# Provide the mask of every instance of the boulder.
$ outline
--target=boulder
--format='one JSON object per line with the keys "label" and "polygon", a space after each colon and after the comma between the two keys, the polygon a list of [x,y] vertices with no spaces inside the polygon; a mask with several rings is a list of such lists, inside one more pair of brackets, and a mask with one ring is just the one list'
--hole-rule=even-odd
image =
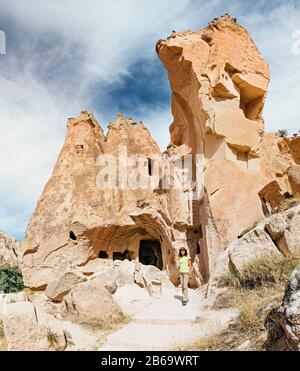
{"label": "boulder", "polygon": [[130,316],[134,315],[149,305],[153,302],[153,298],[148,294],[146,290],[142,289],[139,285],[134,284],[124,286],[117,290],[117,291],[113,296],[114,300],[119,306],[122,310],[125,315]]}
{"label": "boulder", "polygon": [[300,351],[300,264],[294,271],[291,276],[288,283],[285,294],[282,306],[279,308],[272,310],[267,319],[265,324],[268,331],[268,346],[269,350],[280,351],[284,351],[288,350],[293,351]]}
{"label": "boulder", "polygon": [[281,254],[285,256],[289,254],[300,254],[300,205],[283,212],[272,216],[259,222],[256,227],[241,238],[232,242],[218,257],[212,272],[207,291],[209,296],[213,296],[219,288],[220,278],[224,276],[232,269],[236,273],[240,273],[246,265],[256,258],[266,255],[273,254]]}
{"label": "boulder", "polygon": [[71,319],[76,322],[83,324],[87,324],[95,326],[105,327],[122,320],[123,316],[122,310],[120,308],[114,301],[112,296],[102,283],[97,280],[92,280],[87,282],[81,283],[75,286],[69,294],[65,297],[66,315],[65,313],[66,318]]}
{"label": "boulder", "polygon": [[263,256],[268,255],[275,254],[280,255],[279,251],[269,235],[265,231],[265,230],[260,227],[253,230],[247,234],[241,239],[234,242],[230,246],[228,250],[229,254],[230,265],[237,271],[235,272],[241,273],[244,267],[250,262],[254,260]]}
{"label": "boulder", "polygon": [[111,268],[106,268],[102,270],[103,271],[91,277],[91,280],[98,283],[103,286],[112,294],[114,294],[117,290],[118,289],[117,280],[119,276],[119,272],[117,268],[115,267],[109,267]]}
{"label": "boulder", "polygon": [[32,301],[36,308],[39,308],[40,310],[45,312],[51,315],[57,319],[60,320],[62,319],[62,314],[66,312],[65,304],[64,301],[60,302],[54,302],[47,296],[43,293],[34,296],[31,301]]}
{"label": "boulder", "polygon": [[292,191],[295,196],[299,196],[300,194],[300,165],[295,165],[297,166],[291,166],[288,170],[288,174],[289,180],[292,190]]}
{"label": "boulder", "polygon": [[123,261],[115,261],[112,267],[103,267],[101,271],[91,277],[91,280],[97,282],[106,288],[110,293],[114,294],[118,288],[120,288],[126,285],[134,284],[135,274],[135,269],[136,265],[135,262],[131,262],[127,260]]}
{"label": "boulder", "polygon": [[163,287],[168,287],[173,286],[170,281],[168,276],[157,268],[153,266],[142,266],[142,272],[143,276],[144,286],[147,290],[149,294],[156,297],[160,297],[163,293]]}
{"label": "boulder", "polygon": [[290,211],[291,216],[290,214],[291,219],[289,221],[287,229],[285,232],[284,237],[284,242],[287,246],[288,252],[295,254],[300,254],[300,208],[298,207],[297,207]]}
{"label": "boulder", "polygon": [[57,278],[49,283],[45,292],[46,296],[55,302],[62,302],[64,297],[68,294],[75,285],[86,281],[87,279],[80,271],[73,268],[67,268],[65,272],[61,272],[57,277]]}
{"label": "boulder", "polygon": [[51,316],[35,308],[34,304],[30,302],[17,302],[19,303],[7,304],[5,307],[5,311],[3,319],[4,331],[9,351],[62,351],[66,349],[67,345],[64,333],[58,322]]}
{"label": "boulder", "polygon": [[115,262],[117,271],[118,269],[118,274],[117,278],[116,283],[119,288],[126,285],[135,283],[134,282],[135,267],[135,263],[127,260],[120,262]]}
{"label": "boulder", "polygon": [[277,214],[277,215],[272,216],[266,225],[266,230],[272,239],[274,241],[278,240],[281,236],[282,237],[285,232],[288,225],[288,224],[285,217],[281,214]]}
{"label": "boulder", "polygon": [[145,266],[137,261],[131,261],[126,260],[124,261],[115,261],[113,267],[107,267],[102,269],[102,272],[98,273],[90,278],[89,280],[94,283],[106,288],[111,294],[120,293],[120,289],[124,287],[135,287],[135,284],[145,291],[145,295],[150,295],[159,297],[162,293],[163,287],[172,286],[168,275],[157,268],[153,266]]}

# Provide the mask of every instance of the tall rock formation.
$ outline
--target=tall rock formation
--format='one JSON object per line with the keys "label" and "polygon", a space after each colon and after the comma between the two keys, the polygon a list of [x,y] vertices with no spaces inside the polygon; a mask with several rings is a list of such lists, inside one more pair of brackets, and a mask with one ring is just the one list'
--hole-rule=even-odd
{"label": "tall rock formation", "polygon": [[[23,249],[22,268],[26,285],[36,289],[43,288],[54,281],[59,264],[65,261],[66,266],[79,269],[86,275],[91,275],[103,264],[108,264],[113,260],[139,260],[146,265],[154,265],[168,273],[173,283],[178,283],[177,254],[180,247],[188,247],[193,262],[192,286],[198,286],[208,281],[218,255],[226,245],[264,216],[275,210],[286,197],[292,197],[292,188],[288,180],[293,178],[293,189],[297,188],[294,166],[300,161],[296,138],[290,141],[264,131],[263,110],[270,78],[269,69],[246,30],[237,24],[235,19],[225,15],[200,32],[173,33],[167,40],[158,41],[157,51],[168,72],[172,93],[172,107],[174,121],[170,129],[171,143],[163,154],[144,125],[119,115],[115,123],[111,124],[106,136],[91,113],[83,111],[78,119],[70,119],[65,143],[54,169],[29,224]],[[178,179],[183,178],[182,165],[186,157],[191,158],[192,182],[184,182],[178,187]],[[127,186],[138,179],[155,187]],[[114,164],[103,178],[103,172],[111,159]],[[111,183],[116,170],[119,175],[113,187]],[[172,172],[166,174],[163,170],[165,162]],[[202,171],[198,171],[199,157]],[[161,164],[156,167],[155,158]],[[204,182],[204,192],[199,191],[202,187]]]}
{"label": "tall rock formation", "polygon": [[[22,268],[25,284],[33,289],[42,289],[55,279],[57,270],[63,260],[66,265],[76,267],[88,275],[92,274],[104,264],[108,264],[113,260],[139,260],[146,265],[151,264],[167,271],[174,283],[177,283],[176,257],[178,248],[193,243],[197,249],[198,234],[186,233],[187,227],[191,227],[188,205],[180,189],[158,190],[153,187],[141,187],[128,184],[141,176],[139,167],[129,161],[140,159],[144,171],[142,176],[149,182],[153,181],[156,170],[151,166],[155,159],[162,160],[160,150],[143,124],[119,115],[115,123],[109,125],[109,130],[106,136],[91,113],[83,111],[78,119],[69,119],[68,124],[68,131],[65,142],[56,164],[51,178],[47,184],[29,224],[23,246]],[[109,168],[108,178],[113,170],[119,170],[116,185],[103,186],[104,182],[99,176],[101,171],[105,169],[106,161],[115,160],[115,165]],[[196,261],[193,285],[199,285],[202,279]],[[128,165],[127,179],[122,178]],[[157,184],[161,182],[159,166]],[[197,250],[190,252],[195,257]],[[125,155],[126,164],[122,164]]]}
{"label": "tall rock formation", "polygon": [[[256,222],[284,199],[284,193],[291,191],[285,171],[294,163],[291,151],[284,139],[264,132],[263,110],[270,78],[269,68],[246,30],[237,24],[235,20],[227,14],[219,19],[212,21],[208,27],[198,32],[173,33],[167,40],[160,40],[157,45],[157,51],[168,72],[172,93],[172,108],[174,121],[170,129],[172,143],[178,147],[187,144],[192,154],[203,154],[205,159],[204,183],[206,191],[206,199],[203,206],[199,205],[201,215],[206,215],[209,208],[223,247],[235,238],[244,230]],[[212,237],[208,250],[212,249],[216,241]]]}

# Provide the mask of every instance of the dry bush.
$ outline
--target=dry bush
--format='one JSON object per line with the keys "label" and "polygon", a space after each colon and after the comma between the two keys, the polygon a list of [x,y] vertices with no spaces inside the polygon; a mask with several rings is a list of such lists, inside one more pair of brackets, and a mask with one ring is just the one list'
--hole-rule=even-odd
{"label": "dry bush", "polygon": [[269,255],[258,258],[247,264],[240,274],[229,273],[221,278],[221,283],[225,290],[217,299],[214,309],[218,309],[226,307],[234,307],[240,310],[239,319],[224,332],[218,336],[206,339],[202,339],[190,346],[189,350],[234,350],[247,341],[249,341],[249,348],[257,350],[265,350],[266,332],[264,326],[265,320],[270,311],[281,304],[287,282],[292,272],[300,262],[300,257],[292,254],[286,257],[277,255]]}
{"label": "dry bush", "polygon": [[282,299],[283,291],[282,287],[275,287],[271,288],[264,287],[259,289],[251,290],[240,290],[235,297],[233,302],[234,306],[240,310],[239,322],[240,330],[249,332],[254,331],[261,330],[264,323],[265,318],[270,309],[272,309],[268,307],[278,305]]}
{"label": "dry bush", "polygon": [[3,323],[4,322],[0,321],[0,339],[4,338],[5,335],[4,334]]}
{"label": "dry bush", "polygon": [[47,339],[51,347],[54,348],[56,344],[57,346],[58,340],[58,335],[52,331],[50,330],[48,330],[47,337]]}
{"label": "dry bush", "polygon": [[233,287],[237,289],[254,289],[264,287],[268,287],[283,284],[287,282],[291,274],[300,262],[300,259],[298,255],[291,254],[285,257],[278,255],[272,254],[257,258],[250,262],[245,266],[240,274],[231,272],[223,276],[220,280],[220,284],[223,286]]}
{"label": "dry bush", "polygon": [[[262,324],[264,319],[259,315],[259,311],[263,312],[263,308],[268,307],[270,303],[277,303],[282,299],[285,286],[291,274],[300,262],[299,256],[291,254],[286,257],[273,254],[261,257],[252,261],[246,265],[240,274],[229,273],[221,278],[221,285],[233,288],[228,295],[228,305],[239,308],[240,312],[239,322],[243,330],[254,330],[259,328]],[[222,299],[224,303],[226,295]]]}
{"label": "dry bush", "polygon": [[300,204],[300,196],[297,196],[290,199],[287,199],[281,202],[281,203],[278,210],[279,212],[283,212],[288,210]]}
{"label": "dry bush", "polygon": [[3,322],[1,320],[0,322],[0,351],[5,351],[7,350],[7,346],[6,342],[5,337],[3,326]]}
{"label": "dry bush", "polygon": [[179,348],[179,351],[214,351],[214,350],[222,348],[222,336],[218,335],[219,336],[212,336],[208,338],[202,339],[202,338],[198,340],[194,343],[193,344],[182,347]]}

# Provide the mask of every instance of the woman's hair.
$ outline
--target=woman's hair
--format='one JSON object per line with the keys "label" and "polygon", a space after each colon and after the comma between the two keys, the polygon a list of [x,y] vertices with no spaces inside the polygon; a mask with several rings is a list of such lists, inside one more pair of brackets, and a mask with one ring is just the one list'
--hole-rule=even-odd
{"label": "woman's hair", "polygon": [[182,251],[184,251],[184,256],[188,256],[188,252],[186,248],[180,248],[179,253],[179,257],[183,256],[181,254]]}

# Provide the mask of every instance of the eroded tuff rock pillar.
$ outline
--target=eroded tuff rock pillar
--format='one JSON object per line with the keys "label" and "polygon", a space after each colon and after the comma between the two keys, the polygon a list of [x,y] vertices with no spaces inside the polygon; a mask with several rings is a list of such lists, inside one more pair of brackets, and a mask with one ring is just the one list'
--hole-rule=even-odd
{"label": "eroded tuff rock pillar", "polygon": [[205,161],[204,182],[206,195],[199,205],[205,237],[204,244],[210,269],[220,247],[224,247],[244,230],[252,225],[264,216],[264,202],[258,194],[271,182],[275,181],[281,190],[289,189],[286,172],[293,160],[287,145],[282,138],[264,132],[263,110],[270,78],[270,70],[247,31],[228,15],[212,21],[208,27],[198,32],[189,31],[180,33],[174,33],[166,40],[160,40],[157,44],[157,52],[168,73],[172,94],[172,109],[174,120],[170,128],[171,139],[174,146],[178,148],[186,144],[194,155],[203,154]]}
{"label": "eroded tuff rock pillar", "polygon": [[[174,119],[170,129],[171,142],[163,156],[145,126],[121,115],[111,124],[106,136],[91,113],[83,111],[78,119],[69,119],[66,140],[51,177],[38,203],[28,227],[22,254],[22,268],[26,285],[32,288],[45,288],[54,277],[57,266],[62,260],[82,271],[86,275],[92,275],[105,259],[127,258],[156,264],[168,273],[172,281],[176,284],[178,277],[176,258],[181,247],[188,247],[193,260],[193,276],[190,283],[195,287],[209,280],[217,256],[226,245],[276,207],[292,189],[289,177],[297,180],[291,172],[292,166],[299,163],[298,138],[288,141],[273,134],[264,132],[263,110],[270,78],[269,69],[246,30],[237,24],[235,20],[226,14],[199,32],[174,33],[166,40],[158,42],[157,51],[168,72],[172,93],[172,108]],[[151,161],[152,157],[167,158],[179,174],[183,157],[191,155],[194,168],[200,155],[204,166],[199,181],[204,183],[204,192],[197,200],[188,197],[196,191],[188,185],[179,189],[172,185],[166,189],[122,188],[122,181],[118,180],[117,187],[110,189],[99,188],[98,178],[101,165],[98,158],[105,155],[118,156],[120,147],[126,147],[127,156],[143,155],[146,159],[147,179],[153,178]],[[172,184],[177,175],[173,174],[170,178]],[[151,248],[154,252],[152,256],[146,255]],[[122,161],[117,161],[117,167],[122,166]],[[136,169],[131,169],[130,174],[136,174]],[[162,176],[159,183],[166,179]]]}
{"label": "eroded tuff rock pillar", "polygon": [[[90,229],[99,224],[98,210],[102,208],[104,200],[103,195],[99,194],[95,181],[98,171],[96,160],[102,152],[105,139],[104,133],[92,115],[87,112],[83,112],[78,119],[69,119],[68,124],[68,131],[63,148],[59,156],[52,175],[45,188],[27,228],[23,250],[22,269],[26,285],[33,288],[42,288],[46,286],[50,279],[53,267],[65,255],[77,265],[85,264],[93,252],[85,233],[84,225]],[[104,217],[108,212],[103,209]]]}
{"label": "eroded tuff rock pillar", "polygon": [[[116,168],[121,167],[120,152],[125,149],[128,162],[128,176],[139,177],[136,166],[130,162],[141,155],[145,159],[147,173],[143,175],[147,180],[152,179],[151,158],[162,157],[159,148],[144,125],[129,118],[124,118],[119,114],[117,120],[109,126],[107,136],[103,131],[91,113],[83,111],[79,117],[68,121],[68,130],[64,145],[51,177],[46,186],[28,226],[22,252],[22,268],[25,284],[34,289],[43,289],[55,279],[57,269],[66,269],[74,267],[89,276],[101,268],[104,260],[122,259],[139,260],[151,263],[168,272],[173,281],[177,281],[177,272],[175,266],[176,237],[173,231],[174,220],[182,220],[180,213],[184,207],[171,192],[156,192],[153,188],[133,187],[128,184],[123,187],[119,175],[123,175],[122,170],[117,172],[115,186],[104,187],[99,178],[100,171],[105,169],[105,160],[116,159]],[[177,205],[171,216],[169,211],[171,202]],[[109,174],[114,169],[110,168]]]}

